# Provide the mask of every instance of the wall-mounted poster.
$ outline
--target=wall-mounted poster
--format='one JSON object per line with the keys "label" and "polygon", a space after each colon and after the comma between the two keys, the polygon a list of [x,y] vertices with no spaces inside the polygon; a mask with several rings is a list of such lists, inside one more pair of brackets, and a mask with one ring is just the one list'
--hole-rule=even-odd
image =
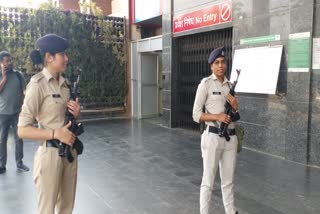
{"label": "wall-mounted poster", "polygon": [[279,73],[282,51],[283,47],[281,44],[276,46],[269,46],[253,48],[248,48],[235,50],[232,68],[231,77],[230,79],[232,83],[236,78],[236,69],[241,69],[241,73],[239,77],[238,82],[236,89],[237,92],[249,93],[270,94],[275,94]]}
{"label": "wall-mounted poster", "polygon": [[310,32],[306,32],[302,33],[289,34],[288,51],[288,71],[291,72],[308,72],[310,68],[310,47],[311,45]]}

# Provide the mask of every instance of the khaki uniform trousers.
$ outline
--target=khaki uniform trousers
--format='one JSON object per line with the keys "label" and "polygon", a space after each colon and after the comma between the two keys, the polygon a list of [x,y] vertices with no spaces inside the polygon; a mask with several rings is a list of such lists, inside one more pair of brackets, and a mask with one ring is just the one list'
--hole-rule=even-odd
{"label": "khaki uniform trousers", "polygon": [[72,154],[75,160],[71,163],[68,162],[67,158],[61,158],[58,153],[58,149],[51,147],[46,147],[45,143],[39,147],[35,155],[34,161],[34,165],[33,178],[36,186],[37,192],[38,210],[38,214],[54,214],[56,208],[58,214],[71,214],[74,207],[75,195],[76,191],[77,173],[77,155],[75,149],[72,150]]}
{"label": "khaki uniform trousers", "polygon": [[215,177],[218,166],[220,170],[221,183],[221,187],[223,202],[226,214],[235,214],[236,210],[234,204],[234,174],[236,162],[237,148],[237,140],[236,135],[230,137],[230,141],[226,141],[224,137],[219,137],[218,134],[208,132],[208,127],[204,132],[201,137],[201,149],[203,161],[203,174],[201,186],[200,191],[200,214],[208,214],[209,210],[212,192],[213,190]]}

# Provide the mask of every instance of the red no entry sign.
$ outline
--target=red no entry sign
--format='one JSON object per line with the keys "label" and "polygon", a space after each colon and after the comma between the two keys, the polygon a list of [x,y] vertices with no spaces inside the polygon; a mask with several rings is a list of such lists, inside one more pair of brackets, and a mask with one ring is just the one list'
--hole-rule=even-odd
{"label": "red no entry sign", "polygon": [[229,1],[213,5],[209,7],[204,8],[200,10],[195,11],[177,16],[174,17],[173,22],[173,32],[176,33],[199,28],[215,25],[230,22],[232,21],[232,3]]}
{"label": "red no entry sign", "polygon": [[229,2],[227,3],[225,3],[221,4],[220,15],[221,19],[223,22],[230,21],[232,16],[231,13],[232,15],[231,7],[231,3]]}

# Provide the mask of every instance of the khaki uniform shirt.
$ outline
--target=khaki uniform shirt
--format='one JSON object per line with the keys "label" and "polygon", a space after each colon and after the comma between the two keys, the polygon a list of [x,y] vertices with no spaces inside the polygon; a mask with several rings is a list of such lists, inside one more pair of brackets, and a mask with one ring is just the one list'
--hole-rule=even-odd
{"label": "khaki uniform shirt", "polygon": [[[226,97],[229,93],[231,84],[225,76],[223,84],[222,84],[213,73],[211,76],[204,78],[198,86],[194,103],[193,110],[193,120],[198,123],[199,123],[200,118],[203,111],[203,106],[205,106],[206,113],[212,114],[216,114],[223,113],[225,108],[224,106],[226,101]],[[210,121],[206,121],[205,124],[212,126],[217,126],[217,122],[220,125],[220,122],[216,121],[216,122]],[[234,124],[233,122],[229,124],[228,128],[234,128]]]}
{"label": "khaki uniform shirt", "polygon": [[66,81],[61,75],[59,78],[59,82],[55,80],[48,70],[44,68],[41,72],[35,75],[31,78],[30,82],[27,87],[24,101],[21,112],[19,118],[18,126],[23,127],[32,125],[35,118],[38,122],[40,127],[46,129],[52,129],[61,128],[64,124],[64,118],[67,107],[67,103],[70,97],[70,92]]}

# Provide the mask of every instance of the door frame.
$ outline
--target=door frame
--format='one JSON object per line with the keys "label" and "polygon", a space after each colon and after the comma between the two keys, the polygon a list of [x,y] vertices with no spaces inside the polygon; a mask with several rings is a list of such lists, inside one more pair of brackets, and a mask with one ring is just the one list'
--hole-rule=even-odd
{"label": "door frame", "polygon": [[[141,54],[149,53],[150,54],[156,54],[158,55],[157,62],[158,63],[157,70],[157,75],[159,76],[159,63],[159,54],[162,50],[162,35],[160,36],[152,37],[135,41],[132,41],[131,46],[131,88],[132,86],[131,95],[132,107],[131,109],[132,117],[140,119],[142,119],[141,110],[142,103],[141,102],[141,67]],[[133,84],[136,80],[137,81],[138,87],[138,94],[137,92],[133,90]],[[138,108],[137,112],[134,112],[134,106],[137,104]],[[136,74],[138,76],[137,79],[133,79],[133,74]],[[133,60],[137,60],[137,62],[133,62]],[[159,86],[159,78],[158,80],[158,88]],[[134,97],[134,95],[138,95],[138,97]],[[159,102],[157,105],[158,107],[159,108]],[[160,112],[160,109],[157,110]],[[158,91],[158,95],[159,97],[159,93]]]}
{"label": "door frame", "polygon": [[[138,76],[139,81],[138,82],[138,90],[139,90],[138,94],[139,96],[138,101],[140,105],[139,104],[138,111],[138,117],[139,119],[143,119],[150,118],[158,116],[160,111],[159,106],[159,86],[160,88],[159,81],[159,54],[147,52],[144,52],[139,54],[139,59],[140,65]],[[143,109],[142,103],[143,95],[142,97],[143,92],[143,88],[144,86],[148,86],[148,83],[143,83],[142,80],[142,66],[141,66],[143,63],[142,61],[143,55],[148,56],[155,56],[156,58],[156,68],[155,66],[156,74],[155,72],[156,78],[156,88],[157,88],[155,97],[156,96],[157,97],[156,102],[156,110],[155,114],[143,114],[142,107]],[[149,99],[149,97],[148,97],[145,99]]]}

